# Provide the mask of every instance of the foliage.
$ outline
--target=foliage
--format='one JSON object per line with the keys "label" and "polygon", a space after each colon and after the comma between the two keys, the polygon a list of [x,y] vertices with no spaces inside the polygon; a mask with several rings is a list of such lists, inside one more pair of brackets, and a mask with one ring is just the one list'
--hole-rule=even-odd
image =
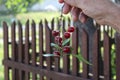
{"label": "foliage", "polygon": [[9,14],[13,14],[14,15],[18,13],[25,12],[26,12],[28,7],[32,6],[33,4],[39,1],[43,1],[41,0],[3,0],[5,1],[0,1],[1,4],[5,4],[5,5],[7,9]]}

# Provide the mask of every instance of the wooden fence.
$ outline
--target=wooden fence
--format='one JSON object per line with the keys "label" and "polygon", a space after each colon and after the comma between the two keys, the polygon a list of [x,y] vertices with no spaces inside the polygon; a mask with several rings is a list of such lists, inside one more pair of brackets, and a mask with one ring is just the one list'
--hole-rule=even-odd
{"label": "wooden fence", "polygon": [[[91,50],[88,49],[89,41],[89,37],[87,31],[83,28],[79,31],[80,28],[76,27],[75,31],[72,35],[72,37],[71,44],[74,49],[72,53],[74,54],[81,53],[85,59],[89,61],[93,64],[92,66],[82,62],[78,62],[78,61],[75,57],[67,56],[67,55],[62,58],[47,57],[43,57],[43,54],[49,53],[53,53],[53,49],[50,45],[51,42],[53,42],[53,38],[51,35],[51,31],[53,30],[60,29],[60,25],[58,20],[56,22],[54,18],[51,23],[52,24],[48,24],[47,20],[43,21],[44,22],[40,21],[39,25],[35,24],[33,20],[30,26],[30,21],[27,21],[25,26],[23,26],[19,21],[17,25],[14,21],[11,26],[12,27],[8,27],[7,23],[3,21],[4,35],[4,58],[3,62],[4,66],[4,70],[5,80],[113,80],[113,77],[116,76],[118,80],[120,80],[120,51],[120,39],[119,34],[116,34],[116,45],[114,35],[115,31],[111,28],[107,26],[101,27],[95,30],[92,40]],[[62,26],[63,30],[63,32],[65,31],[67,26],[71,23],[69,18],[68,20],[63,20]],[[112,64],[115,64],[116,68],[112,68]],[[116,73],[114,75],[112,69],[115,69]],[[92,51],[92,54],[89,54],[89,51]],[[114,54],[115,58],[112,58]],[[93,56],[90,59],[89,56]],[[82,43],[81,47],[80,43]],[[95,25],[98,26],[100,25]],[[81,37],[80,39],[78,38]]]}

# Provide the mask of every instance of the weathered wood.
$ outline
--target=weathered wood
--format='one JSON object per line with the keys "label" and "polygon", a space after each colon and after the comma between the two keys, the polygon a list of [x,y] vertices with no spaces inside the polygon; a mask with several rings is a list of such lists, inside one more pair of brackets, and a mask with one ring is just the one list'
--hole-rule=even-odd
{"label": "weathered wood", "polygon": [[111,47],[109,36],[108,37],[107,33],[104,33],[104,79],[107,80],[111,80],[111,70],[110,72],[111,67],[110,64],[111,64],[110,61],[111,63],[110,56],[110,45]]}
{"label": "weathered wood", "polygon": [[[37,74],[41,74],[42,76],[47,75],[49,77],[50,77],[55,80],[89,80],[91,79],[86,79],[75,76],[74,76],[67,74],[57,72],[44,69],[42,69],[39,67],[29,66],[25,64],[20,63],[8,60],[4,60],[4,64],[11,67],[16,68],[27,71],[28,73],[30,71]],[[14,64],[14,65],[13,66],[13,64]]]}
{"label": "weathered wood", "polygon": [[[51,55],[51,45],[50,47],[51,39],[51,32],[48,26],[48,23],[46,19],[45,22],[45,32],[46,36],[45,34],[46,42],[46,53],[50,53]],[[47,57],[47,69],[50,70],[51,70],[51,58],[49,57]]]}
{"label": "weathered wood", "polygon": [[98,33],[99,34],[97,29],[94,35],[93,42],[93,58],[92,56],[93,60],[92,58],[93,62],[92,60],[93,67],[92,65],[93,70],[92,68],[93,72],[93,80],[98,80],[99,78],[99,73],[98,70],[99,72],[98,67],[99,67],[98,62],[98,58],[99,58],[98,54],[99,52],[98,51],[99,47],[98,49],[99,45],[99,41],[98,43],[99,39]]}
{"label": "weathered wood", "polygon": [[[55,64],[53,65],[55,66],[54,70],[58,72],[60,71],[60,58],[56,58],[55,56],[54,60]],[[55,41],[55,37],[53,35],[52,38],[53,39],[52,42],[57,43]],[[55,23],[51,23],[52,26],[55,27]],[[54,29],[56,28],[52,29],[50,30],[56,30]],[[56,50],[55,48],[54,50]]]}
{"label": "weathered wood", "polygon": [[120,34],[118,33],[117,32],[115,36],[116,40],[116,44],[115,42],[116,46],[116,80],[120,80]]}
{"label": "weathered wood", "polygon": [[[37,59],[36,54],[36,26],[34,21],[32,21],[32,25],[31,29],[32,33],[32,55],[31,53],[32,57],[32,65],[35,66],[36,66],[36,57]],[[32,80],[36,80],[36,74],[34,73],[32,73]]]}
{"label": "weathered wood", "polygon": [[[3,35],[4,39],[4,43],[3,41],[4,45],[4,60],[7,60],[9,58],[9,54],[8,43],[8,27],[6,22],[3,22],[3,28],[4,34],[3,32],[4,37]],[[4,78],[5,80],[9,80],[9,67],[5,65],[4,68]]]}
{"label": "weathered wood", "polygon": [[[64,55],[63,58],[63,72],[67,74],[70,72],[70,56],[68,55]],[[63,29],[62,33],[63,35],[65,31],[66,33],[65,27],[69,28],[67,27],[69,26],[65,26],[66,22],[64,18],[63,21],[62,31]],[[69,44],[70,43],[66,44],[69,45]],[[64,37],[63,40],[65,39]],[[67,53],[62,53],[65,54]],[[68,54],[69,54],[69,53],[68,52]]]}
{"label": "weathered wood", "polygon": [[[82,40],[81,52],[85,60],[88,60],[88,55],[89,57],[88,52],[88,36],[85,30],[86,29],[82,29],[82,34],[81,32],[82,36],[81,40]],[[88,78],[88,64],[87,64],[83,62],[83,68],[82,77],[84,78]]]}
{"label": "weathered wood", "polygon": [[[14,21],[11,26],[12,26],[11,29],[11,36],[12,40],[11,38],[12,50],[11,49],[12,53],[12,59],[11,57],[12,61],[15,61],[16,55],[15,51],[16,53],[16,34],[15,36],[16,29],[15,31],[16,27],[16,23]],[[16,80],[16,76],[15,78],[16,74],[15,72],[16,72],[15,68],[12,68],[12,80]]]}
{"label": "weathered wood", "polygon": [[[29,19],[26,23],[25,28],[25,62],[24,60],[25,64],[29,65],[29,47],[30,49],[29,40]],[[29,72],[25,71],[25,80],[29,80]]]}
{"label": "weathered wood", "polygon": [[[23,36],[22,25],[19,21],[18,26],[18,30],[19,28],[18,32],[19,36],[18,49],[18,62],[22,62],[21,63],[23,62],[23,38],[22,40]],[[19,80],[23,80],[23,74],[21,70],[19,70],[19,78],[18,76]]]}
{"label": "weathered wood", "polygon": [[54,30],[55,26],[55,18],[53,18],[51,22],[51,30]]}
{"label": "weathered wood", "polygon": [[44,63],[43,56],[43,46],[44,48],[43,43],[43,25],[42,20],[39,24],[39,53],[40,63],[40,67],[43,68],[43,61]]}
{"label": "weathered wood", "polygon": [[[78,35],[78,28],[75,27],[75,30],[72,34],[72,48],[74,48],[72,52],[72,54],[76,54],[74,55],[79,54],[81,53],[78,53],[78,38],[76,38]],[[79,68],[79,63],[77,58],[76,57],[72,57],[72,75],[77,76],[78,74],[79,69],[78,66]]]}
{"label": "weathered wood", "polygon": [[[51,55],[51,44],[50,46],[51,40],[51,31],[48,25],[48,23],[46,19],[45,22],[45,33],[46,45],[46,53],[50,53]],[[52,66],[51,57],[47,57],[47,62],[46,60],[47,66],[47,70],[51,70],[52,67],[51,64]],[[47,80],[51,80],[51,78],[47,76]]]}

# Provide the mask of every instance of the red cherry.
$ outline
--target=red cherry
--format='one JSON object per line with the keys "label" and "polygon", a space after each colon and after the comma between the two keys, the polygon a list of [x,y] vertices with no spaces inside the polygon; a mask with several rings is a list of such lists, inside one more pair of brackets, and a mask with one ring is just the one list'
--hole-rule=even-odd
{"label": "red cherry", "polygon": [[60,56],[60,52],[59,51],[55,51],[52,53],[56,56]]}
{"label": "red cherry", "polygon": [[74,32],[75,28],[74,30],[74,27],[69,27],[68,30],[68,32]]}
{"label": "red cherry", "polygon": [[55,42],[60,43],[62,43],[62,38],[60,36],[56,36],[55,38]]}
{"label": "red cherry", "polygon": [[64,35],[64,36],[66,39],[70,38],[70,33],[69,32],[65,32]]}
{"label": "red cherry", "polygon": [[59,35],[59,31],[57,30],[53,30],[52,33],[53,36],[58,36]]}
{"label": "red cherry", "polygon": [[68,53],[71,51],[70,48],[70,46],[66,46],[63,48],[63,52]]}

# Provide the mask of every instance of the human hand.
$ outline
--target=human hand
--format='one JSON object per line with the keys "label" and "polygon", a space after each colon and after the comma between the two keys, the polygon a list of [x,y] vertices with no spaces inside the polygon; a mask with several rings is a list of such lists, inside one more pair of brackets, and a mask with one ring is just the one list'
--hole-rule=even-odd
{"label": "human hand", "polygon": [[[97,22],[101,24],[105,24],[106,22],[105,23],[105,18],[107,18],[110,13],[111,15],[111,8],[109,7],[113,6],[113,3],[109,0],[59,0],[60,3],[64,3],[63,12],[63,13],[67,14],[67,13],[71,12],[73,19],[74,20],[79,20],[77,19],[83,17],[84,20],[85,18],[84,19],[85,15],[90,16],[88,17],[94,18]],[[81,17],[81,12],[84,13]]]}

